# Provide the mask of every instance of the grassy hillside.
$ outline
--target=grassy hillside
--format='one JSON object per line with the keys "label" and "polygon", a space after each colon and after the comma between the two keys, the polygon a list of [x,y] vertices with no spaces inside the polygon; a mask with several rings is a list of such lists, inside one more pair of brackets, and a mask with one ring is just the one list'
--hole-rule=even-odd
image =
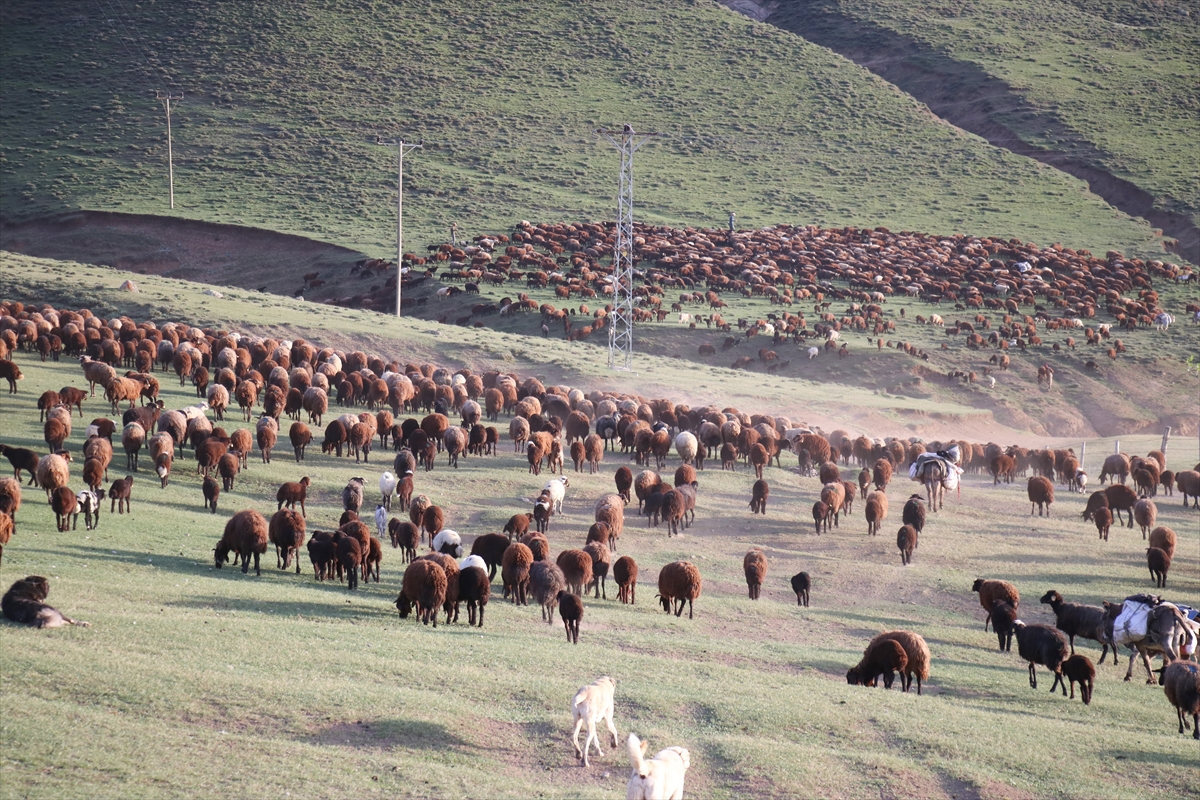
{"label": "grassy hillside", "polygon": [[412,247],[444,239],[452,221],[465,233],[506,229],[519,219],[607,219],[613,212],[617,154],[591,130],[625,121],[668,135],[641,152],[636,186],[639,219],[720,225],[732,209],[744,227],[798,221],[986,234],[1149,255],[1162,252],[1152,230],[1105,205],[1076,180],[988,145],[931,117],[920,105],[846,60],[771,26],[755,24],[708,1],[641,4],[414,3],[362,5],[343,0],[319,6],[293,1],[264,6],[127,4],[104,11],[91,4],[12,2],[0,7],[0,176],[0,213],[12,220],[81,208],[166,214],[164,116],[153,95],[157,87],[187,94],[174,110],[177,215],[304,234],[385,256],[393,240],[394,153],[372,143],[376,135],[404,134],[427,144],[407,162],[406,226]]}
{"label": "grassy hillside", "polygon": [[[1017,655],[998,653],[970,584],[978,575],[1014,580],[1023,595],[1023,619],[1053,621],[1036,599],[1049,588],[1090,604],[1150,589],[1140,536],[1123,528],[1104,543],[1078,517],[1084,499],[1061,491],[1050,519],[1027,516],[1024,487],[972,476],[926,529],[913,566],[901,567],[891,539],[898,502],[880,538],[867,538],[860,503],[832,534],[816,537],[805,519],[820,486],[786,468],[768,468],[772,494],[767,516],[749,519],[746,507],[753,473],[704,471],[696,524],[677,540],[631,515],[618,549],[641,564],[637,606],[588,599],[579,646],[565,643],[560,624],[542,624],[536,608],[508,606],[496,585],[482,630],[399,621],[392,606],[403,569],[395,550],[385,549],[381,581],[350,595],[344,587],[277,570],[266,556],[262,577],[213,567],[211,550],[227,518],[244,507],[270,513],[277,484],[310,475],[309,529],[329,529],[340,511],[340,489],[351,475],[375,476],[385,467],[382,453],[363,466],[311,451],[302,465],[281,445],[269,466],[254,457],[214,516],[204,511],[191,457],[179,460],[165,490],[143,470],[135,475],[132,515],[103,514],[98,530],[59,533],[39,491],[28,490],[0,574],[3,584],[32,572],[51,578],[51,603],[93,627],[41,632],[0,623],[0,783],[12,797],[272,795],[391,797],[610,797],[622,795],[629,768],[622,749],[609,749],[587,771],[576,768],[569,742],[569,699],[577,687],[607,673],[617,680],[616,725],[649,738],[652,749],[679,744],[691,750],[688,796],[957,797],[1178,797],[1191,791],[1195,742],[1179,734],[1161,691],[1104,664],[1091,706],[1051,695],[1045,669],[1035,692]],[[97,311],[266,331],[455,366],[470,357],[529,371],[510,334],[488,334],[491,354],[473,347],[472,333],[230,290],[218,300],[197,285],[146,276],[139,295],[115,291],[121,273],[4,255],[0,299],[57,300],[70,294]],[[528,475],[523,458],[502,447],[500,454],[417,475],[417,490],[433,497],[468,542],[523,509],[545,479]],[[893,626],[918,630],[928,640],[935,662],[922,696],[847,686],[843,676],[871,635]],[[757,411],[786,407],[799,383],[713,370],[720,381],[699,383],[694,370],[667,365],[641,388],[679,399],[686,389]],[[37,449],[43,446],[35,401],[41,391],[81,381],[78,365],[16,355],[26,376],[17,395],[0,394],[0,441]],[[608,453],[599,475],[572,474],[565,511],[549,528],[553,551],[582,544],[595,497],[610,490],[621,457]],[[1167,596],[1200,605],[1195,515],[1174,498],[1160,498],[1159,519],[1181,535]],[[659,567],[681,557],[698,563],[706,582],[693,619],[667,617],[653,600]],[[559,345],[547,366],[582,384],[597,373],[594,348]],[[747,600],[740,560],[750,546],[763,547],[771,565],[760,601]],[[801,568],[813,575],[812,607],[797,609],[786,579]],[[1200,458],[1194,439],[1172,441],[1168,466],[1182,469]],[[168,408],[194,403],[194,391],[160,374]],[[1144,454],[1158,437],[1122,437],[1122,450]],[[87,400],[85,419],[107,413],[105,401]],[[913,486],[898,478],[888,493],[903,499]],[[1091,440],[1088,453],[1110,452],[1112,440]],[[67,446],[78,453],[84,426],[77,425]],[[1100,650],[1081,640],[1078,649],[1096,661]],[[118,453],[111,478],[124,474]]]}

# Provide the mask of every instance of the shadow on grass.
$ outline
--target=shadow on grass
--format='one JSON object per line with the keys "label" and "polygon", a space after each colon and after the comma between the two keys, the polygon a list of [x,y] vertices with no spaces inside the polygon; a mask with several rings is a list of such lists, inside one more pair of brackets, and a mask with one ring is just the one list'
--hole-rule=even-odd
{"label": "shadow on grass", "polygon": [[456,751],[463,752],[474,751],[475,747],[451,732],[442,724],[414,720],[392,719],[334,723],[312,733],[295,737],[302,742],[328,746],[348,746],[364,749],[390,750],[396,748],[415,750]]}
{"label": "shadow on grass", "polygon": [[[1117,760],[1127,760],[1148,763],[1153,763],[1176,766],[1180,764],[1178,756],[1163,752],[1152,752],[1122,748],[1114,748],[1099,752],[1108,759]],[[1185,740],[1183,735],[1180,740]]]}
{"label": "shadow on grass", "polygon": [[[321,617],[339,620],[361,620],[365,615],[376,616],[375,609],[365,609],[360,605],[346,604],[347,596],[331,597],[328,602],[300,602],[288,600],[272,601],[256,601],[243,598],[232,598],[212,596],[195,596],[190,598],[163,603],[174,608],[268,614],[279,617]],[[379,611],[386,615],[387,608],[381,606]],[[391,608],[391,616],[396,616],[395,608]]]}

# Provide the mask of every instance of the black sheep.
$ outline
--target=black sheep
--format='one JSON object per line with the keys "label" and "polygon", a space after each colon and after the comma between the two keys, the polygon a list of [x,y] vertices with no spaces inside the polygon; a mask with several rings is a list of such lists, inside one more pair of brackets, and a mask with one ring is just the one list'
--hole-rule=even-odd
{"label": "black sheep", "polygon": [[992,605],[991,612],[991,619],[994,631],[997,635],[1000,652],[1011,652],[1011,645],[1014,628],[1013,624],[1017,619],[1017,613],[1014,607],[1006,601],[1000,600],[995,600]]}
{"label": "black sheep", "polygon": [[4,617],[15,623],[28,625],[39,628],[54,628],[69,624],[89,627],[87,622],[72,620],[54,608],[42,602],[48,595],[49,585],[47,578],[39,576],[27,576],[26,578],[16,581],[3,596],[0,605]]}
{"label": "black sheep", "polygon": [[476,538],[471,547],[470,555],[478,555],[487,563],[489,580],[494,580],[495,575],[502,562],[504,552],[510,544],[509,537],[503,534],[492,533],[482,535]]}
{"label": "black sheep", "polygon": [[913,494],[903,507],[902,518],[902,524],[911,525],[918,534],[922,533],[926,518],[924,499],[919,495]]}
{"label": "black sheep", "polygon": [[[459,599],[466,602],[469,618],[469,625],[482,627],[483,623],[484,608],[487,604],[490,595],[491,581],[487,573],[476,565],[462,570],[459,575],[458,583]],[[477,620],[476,609],[478,609],[478,622]]]}
{"label": "black sheep", "polygon": [[811,583],[809,574],[803,571],[798,573],[791,578],[791,586],[797,597],[798,606],[808,607],[809,603],[809,595]]}
{"label": "black sheep", "polygon": [[1062,674],[1062,664],[1068,658],[1069,646],[1066,636],[1060,631],[1047,625],[1039,624],[1028,625],[1017,619],[1013,624],[1021,658],[1028,662],[1030,687],[1037,689],[1035,665],[1042,664],[1054,673],[1055,679],[1051,692],[1061,684],[1064,698],[1067,694],[1067,686]]}
{"label": "black sheep", "polygon": [[1156,547],[1151,547],[1147,549],[1147,562],[1150,573],[1158,588],[1165,588],[1166,584],[1167,573],[1171,564],[1171,558],[1163,549]]}
{"label": "black sheep", "polygon": [[564,623],[567,641],[578,644],[579,627],[584,611],[583,601],[580,596],[564,590],[559,592],[557,596],[560,615]]}
{"label": "black sheep", "polygon": [[362,545],[356,537],[350,536],[343,536],[337,543],[337,562],[339,571],[345,573],[348,589],[352,591],[357,589],[359,573],[363,557]]}
{"label": "black sheep", "polygon": [[1115,647],[1106,633],[1106,616],[1103,607],[1066,602],[1057,590],[1049,590],[1041,598],[1041,603],[1050,605],[1056,616],[1056,627],[1067,635],[1071,646],[1071,653],[1074,654],[1074,638],[1078,636],[1094,640],[1103,645],[1102,655],[1099,663],[1103,663],[1111,646],[1114,654],[1113,664],[1117,664]]}

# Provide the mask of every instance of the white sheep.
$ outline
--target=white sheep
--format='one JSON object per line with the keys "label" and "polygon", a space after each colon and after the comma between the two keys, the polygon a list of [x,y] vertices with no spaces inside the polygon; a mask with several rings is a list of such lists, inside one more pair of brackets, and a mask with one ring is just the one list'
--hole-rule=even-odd
{"label": "white sheep", "polygon": [[807,351],[808,358],[811,360],[819,355],[819,348],[815,346],[810,346]]}
{"label": "white sheep", "polygon": [[374,515],[375,522],[379,538],[382,540],[385,539],[388,531],[388,519],[387,510],[384,505],[380,504],[376,507]]}
{"label": "white sheep", "polygon": [[989,388],[994,388],[996,384],[996,380],[995,380],[994,376],[987,376],[987,382]]}
{"label": "white sheep", "polygon": [[567,476],[564,476],[549,480],[543,488],[543,491],[549,492],[554,513],[563,514],[562,503],[565,496],[565,490],[569,485],[569,480]]}
{"label": "white sheep", "polygon": [[207,401],[201,401],[200,403],[178,410],[184,417],[186,421],[205,416],[205,412],[209,409],[209,405]]}
{"label": "white sheep", "polygon": [[695,435],[688,431],[684,431],[679,433],[675,439],[674,446],[678,455],[685,464],[689,464],[695,459],[698,449],[698,441]]}
{"label": "white sheep", "polygon": [[431,546],[434,552],[439,552],[451,555],[455,558],[461,558],[463,555],[463,548],[460,535],[453,530],[444,528],[435,536]]}
{"label": "white sheep", "polygon": [[679,323],[683,325],[687,325],[693,322],[693,317],[690,313],[684,312],[679,312]]}
{"label": "white sheep", "polygon": [[379,486],[383,501],[383,507],[390,511],[390,504],[398,482],[396,477],[391,471],[386,471],[379,477]]}

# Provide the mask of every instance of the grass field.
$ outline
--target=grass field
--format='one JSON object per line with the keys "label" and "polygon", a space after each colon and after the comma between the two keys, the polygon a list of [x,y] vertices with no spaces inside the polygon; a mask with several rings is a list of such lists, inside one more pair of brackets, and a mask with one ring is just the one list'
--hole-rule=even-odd
{"label": "grass field", "polygon": [[1105,205],[1080,181],[997,148],[940,121],[912,99],[839,56],[771,26],[758,25],[709,2],[571,4],[355,4],[342,0],[318,8],[301,2],[272,3],[269,7],[58,4],[15,2],[0,7],[0,59],[6,78],[0,90],[0,215],[14,221],[82,208],[166,215],[164,119],[155,88],[186,93],[173,110],[177,215],[303,234],[385,256],[393,245],[394,151],[373,145],[376,135],[420,138],[426,145],[406,162],[406,239],[411,249],[444,240],[452,222],[465,234],[508,229],[519,219],[606,219],[613,213],[618,156],[592,129],[626,122],[668,134],[639,155],[636,186],[638,219],[677,224],[722,224],[731,209],[746,228],[795,221],[974,233],[1151,256],[1163,254],[1152,228]]}
{"label": "grass field", "polygon": [[[268,514],[277,484],[307,474],[315,481],[310,530],[335,523],[341,486],[353,474],[376,478],[384,459],[358,466],[316,453],[297,465],[284,445],[267,466],[254,458],[215,515],[204,512],[193,461],[181,459],[166,490],[144,471],[135,477],[132,515],[103,515],[98,530],[58,533],[38,490],[27,491],[0,580],[41,573],[52,580],[51,603],[93,627],[41,632],[0,624],[0,783],[5,797],[245,795],[610,797],[622,794],[628,771],[620,748],[578,770],[570,748],[568,701],[576,688],[604,673],[617,678],[617,729],[648,737],[652,749],[677,744],[691,749],[688,796],[969,797],[1181,797],[1195,789],[1195,744],[1179,734],[1161,691],[1104,664],[1091,707],[1050,695],[1045,670],[1035,692],[1018,657],[997,653],[970,585],[977,576],[1005,578],[1018,584],[1026,621],[1053,620],[1036,598],[1052,587],[1083,603],[1152,589],[1138,533],[1117,528],[1106,544],[1077,516],[1084,499],[1061,488],[1051,519],[1029,518],[1023,485],[999,486],[973,475],[928,526],[913,566],[901,568],[891,534],[911,485],[898,477],[884,536],[867,538],[861,503],[832,535],[813,536],[808,510],[820,486],[786,467],[767,470],[773,491],[767,517],[748,518],[751,472],[702,472],[696,524],[677,540],[631,516],[619,548],[642,565],[637,606],[589,600],[578,647],[566,644],[560,625],[545,626],[533,607],[513,608],[495,592],[482,630],[400,622],[392,606],[403,570],[395,551],[386,548],[381,581],[354,593],[265,565],[262,578],[212,566],[211,549],[230,513],[249,506]],[[234,290],[215,300],[194,284],[146,277],[138,295],[115,292],[119,272],[6,256],[0,274],[0,299],[38,300],[51,285],[99,312],[293,335],[410,360],[497,366],[589,388],[639,387],[647,395],[693,395],[753,412],[785,411],[823,403],[829,414],[874,402],[888,415],[908,401],[841,386],[710,369],[714,379],[699,385],[695,366],[669,359],[651,374],[613,378],[600,367],[594,345],[556,343],[550,358],[525,337],[380,318]],[[417,474],[417,488],[446,509],[448,524],[470,540],[524,509],[545,480],[528,475],[522,457],[502,447],[499,455]],[[922,632],[934,655],[932,675],[921,697],[846,686],[844,676],[871,635],[895,626]],[[17,395],[0,395],[0,441],[43,450],[35,402],[41,391],[81,382],[78,365],[17,355],[25,376]],[[1181,535],[1167,597],[1200,605],[1200,529],[1176,497],[1159,499],[1159,520]],[[553,551],[582,544],[595,497],[610,490],[620,458],[610,452],[598,476],[572,474],[564,515],[550,523]],[[665,616],[653,602],[657,569],[679,557],[695,561],[706,579],[694,621]],[[763,547],[771,565],[761,601],[746,600],[740,558],[750,546]],[[813,607],[797,609],[786,579],[801,568],[814,576]],[[1174,438],[1167,454],[1170,468],[1189,468],[1200,458],[1195,439]],[[160,374],[168,408],[195,402],[195,392]],[[92,399],[67,446],[78,453],[85,422],[108,411],[106,402]],[[1123,451],[1142,454],[1159,444],[1157,437],[1121,437]],[[1113,449],[1106,439],[1089,441],[1089,464]],[[967,407],[936,406],[974,426]],[[992,438],[1004,442],[1013,432],[994,425]]]}

